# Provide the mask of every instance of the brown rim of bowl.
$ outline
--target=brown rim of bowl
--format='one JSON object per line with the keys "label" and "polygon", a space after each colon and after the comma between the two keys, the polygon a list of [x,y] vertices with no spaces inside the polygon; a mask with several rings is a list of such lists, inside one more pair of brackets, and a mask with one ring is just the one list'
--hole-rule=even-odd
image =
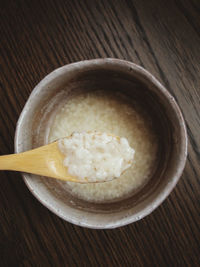
{"label": "brown rim of bowl", "polygon": [[57,77],[63,72],[70,70],[71,71],[81,69],[88,66],[94,65],[98,66],[104,64],[117,65],[123,68],[132,69],[135,73],[139,73],[150,81],[170,103],[172,109],[178,118],[181,131],[180,153],[179,162],[176,169],[175,173],[173,175],[171,182],[167,184],[165,188],[158,194],[154,201],[150,203],[141,211],[137,214],[131,215],[115,222],[111,224],[103,226],[95,226],[91,224],[87,223],[78,222],[61,214],[54,208],[37,194],[28,182],[26,178],[26,174],[22,172],[23,179],[26,185],[34,196],[46,207],[55,214],[65,220],[76,225],[89,228],[96,229],[111,229],[123,226],[132,223],[141,219],[148,215],[152,212],[166,199],[173,189],[177,183],[184,169],[186,161],[187,155],[187,143],[188,145],[186,126],[181,112],[174,98],[165,88],[153,75],[143,68],[131,62],[119,59],[111,58],[103,58],[101,59],[97,59],[85,60],[73,63],[68,64],[56,69],[42,79],[36,86],[31,93],[21,113],[17,123],[14,142],[15,153],[20,153],[18,141],[19,139],[21,129],[20,128],[22,121],[28,110],[28,106],[31,101],[30,99],[34,97],[37,93],[41,86],[45,85],[48,81]]}

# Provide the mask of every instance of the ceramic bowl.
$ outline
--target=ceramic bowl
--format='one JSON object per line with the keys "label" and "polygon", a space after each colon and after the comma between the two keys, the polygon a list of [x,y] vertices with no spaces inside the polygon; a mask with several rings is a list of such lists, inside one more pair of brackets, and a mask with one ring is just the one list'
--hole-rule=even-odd
{"label": "ceramic bowl", "polygon": [[152,119],[155,130],[157,132],[159,141],[159,150],[157,159],[155,163],[156,167],[156,171],[143,188],[130,196],[115,202],[103,203],[90,203],[79,199],[75,197],[63,190],[55,179],[40,177],[35,175],[23,173],[22,175],[26,184],[35,197],[46,207],[60,217],[67,221],[80,226],[97,229],[116,228],[136,221],[144,217],[149,214],[163,202],[175,186],[181,175],[185,165],[187,154],[187,137],[185,124],[180,110],[174,99],[166,89],[147,71],[139,66],[129,62],[117,59],[111,59],[100,59],[88,60],[70,64],[57,69],[48,75],[35,87],[28,100],[18,120],[15,139],[15,152],[18,153],[35,148],[48,143],[49,128],[59,107],[63,100],[66,101],[73,95],[83,92],[101,89],[109,90],[113,92],[121,91],[140,105],[149,113]]}

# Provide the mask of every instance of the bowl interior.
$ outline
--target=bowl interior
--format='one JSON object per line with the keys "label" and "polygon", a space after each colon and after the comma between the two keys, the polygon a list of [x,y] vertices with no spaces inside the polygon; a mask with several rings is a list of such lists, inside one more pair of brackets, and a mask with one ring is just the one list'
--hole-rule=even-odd
{"label": "bowl interior", "polygon": [[48,76],[37,86],[26,105],[25,110],[18,125],[17,152],[28,150],[48,143],[49,130],[52,122],[60,107],[65,103],[73,96],[80,93],[97,90],[105,90],[113,93],[120,92],[126,95],[130,100],[135,101],[150,115],[154,129],[158,139],[159,149],[157,157],[155,161],[155,169],[151,177],[145,185],[130,196],[115,202],[103,203],[93,203],[81,200],[64,191],[59,182],[55,180],[28,174],[24,174],[26,183],[39,200],[58,215],[69,221],[77,224],[95,228],[104,228],[116,226],[116,222],[123,221],[125,222],[137,220],[150,212],[157,206],[157,202],[161,201],[165,190],[165,197],[171,190],[171,188],[166,189],[170,183],[176,183],[177,167],[179,163],[182,146],[183,133],[181,129],[180,120],[180,115],[176,111],[176,104],[171,103],[172,99],[165,91],[156,80],[146,74],[134,65],[123,65],[104,64],[102,60],[102,63],[98,65],[89,64],[85,66],[77,65],[69,65],[55,71]]}

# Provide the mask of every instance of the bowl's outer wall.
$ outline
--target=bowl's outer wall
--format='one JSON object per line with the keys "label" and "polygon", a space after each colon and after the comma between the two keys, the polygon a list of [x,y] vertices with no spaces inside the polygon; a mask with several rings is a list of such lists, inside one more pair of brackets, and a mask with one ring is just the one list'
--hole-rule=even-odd
{"label": "bowl's outer wall", "polygon": [[[185,125],[182,115],[174,99],[162,85],[148,72],[142,68],[130,62],[116,59],[97,59],[93,60],[83,61],[64,66],[54,71],[45,77],[35,88],[29,98],[22,112],[17,124],[15,139],[15,152],[19,153],[40,145],[44,144],[47,124],[51,120],[52,112],[57,106],[60,99],[67,97],[80,87],[84,89],[84,78],[89,72],[89,76],[95,76],[95,79],[102,82],[102,77],[97,75],[98,72],[113,73],[115,79],[122,77],[130,77],[136,87],[142,83],[144,88],[154,98],[161,108],[163,107],[163,114],[167,117],[165,127],[169,133],[169,137],[165,149],[166,155],[163,156],[163,181],[159,181],[153,188],[148,188],[148,193],[145,197],[141,197],[141,201],[135,202],[133,200],[129,201],[128,205],[120,203],[109,206],[108,204],[106,209],[90,204],[88,209],[81,208],[81,202],[77,202],[68,196],[63,197],[61,193],[46,185],[43,178],[29,174],[23,174],[24,180],[30,190],[40,202],[60,217],[70,222],[81,226],[98,229],[107,228],[115,228],[139,220],[153,211],[169,194],[176,184],[184,168],[187,154],[187,137]],[[98,83],[90,83],[90,79],[86,85],[94,86]],[[65,90],[70,81],[71,86],[69,90]],[[164,166],[168,168],[165,171]],[[161,109],[158,113],[162,113]]]}

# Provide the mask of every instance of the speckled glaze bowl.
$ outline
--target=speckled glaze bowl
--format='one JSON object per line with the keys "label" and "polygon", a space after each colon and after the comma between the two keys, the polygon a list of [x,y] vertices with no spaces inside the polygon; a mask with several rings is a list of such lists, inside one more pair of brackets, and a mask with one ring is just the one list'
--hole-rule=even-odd
{"label": "speckled glaze bowl", "polygon": [[67,101],[71,96],[81,92],[102,89],[109,90],[113,92],[119,91],[124,93],[131,99],[138,102],[151,116],[155,130],[157,134],[159,143],[159,149],[158,156],[155,162],[156,171],[142,189],[123,199],[112,203],[90,203],[74,197],[62,189],[57,180],[24,173],[22,174],[25,182],[29,189],[38,200],[45,206],[57,215],[67,221],[80,226],[97,229],[116,228],[136,221],[146,216],[159,206],[170,193],[178,181],[181,175],[185,165],[187,154],[187,137],[185,124],[181,113],[174,99],[164,87],[147,71],[133,63],[117,59],[111,59],[97,59],[79,62],[70,64],[57,69],[48,75],[35,87],[28,100],[22,112],[17,124],[15,140],[15,152],[18,153],[35,148],[48,142],[49,129],[58,108],[63,101]]}

